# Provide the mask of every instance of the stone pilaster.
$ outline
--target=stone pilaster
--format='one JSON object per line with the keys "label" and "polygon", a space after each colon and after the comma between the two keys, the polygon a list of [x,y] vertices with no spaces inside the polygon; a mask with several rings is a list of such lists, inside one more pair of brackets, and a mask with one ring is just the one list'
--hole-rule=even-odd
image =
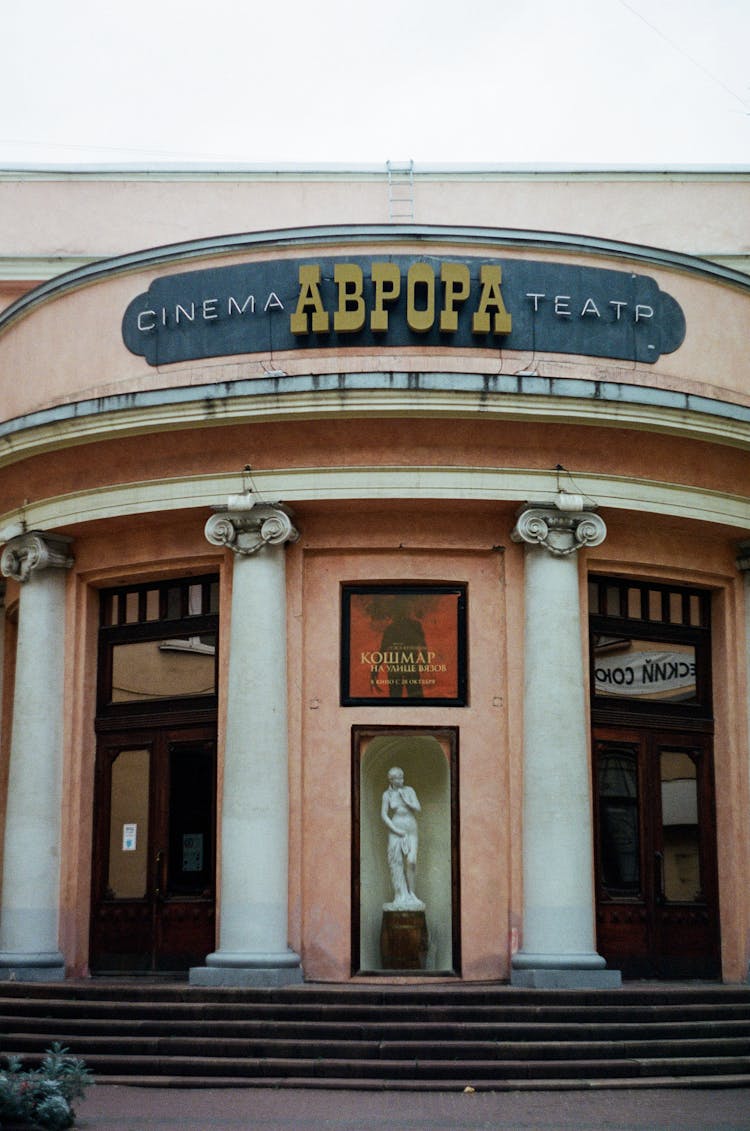
{"label": "stone pilaster", "polygon": [[58,941],[61,839],[64,649],[66,571],[72,564],[69,538],[31,531],[11,540],[3,551],[0,563],[2,574],[20,581],[19,620],[13,710],[13,719],[3,864],[2,903],[0,910],[0,978],[19,980],[52,980],[64,977],[64,961]]}
{"label": "stone pilaster", "polygon": [[524,893],[522,948],[513,958],[511,983],[526,986],[591,986],[620,984],[620,972],[604,970],[605,960],[596,952],[593,865],[593,812],[589,772],[588,713],[585,690],[577,551],[584,546],[598,546],[606,536],[605,523],[595,512],[563,508],[554,504],[523,507],[511,536],[514,542],[524,542],[525,560],[523,875]]}
{"label": "stone pilaster", "polygon": [[5,650],[6,609],[5,608],[5,585],[4,581],[0,581],[0,742],[4,733],[4,729],[5,721],[3,717],[3,705]]}
{"label": "stone pilaster", "polygon": [[[744,592],[745,634],[745,672],[747,692],[747,698],[746,707],[748,732],[750,736],[750,540],[745,540],[738,544],[737,568],[743,574]],[[747,980],[750,981],[750,967],[747,974]]]}
{"label": "stone pilaster", "polygon": [[191,983],[205,985],[279,985],[302,981],[301,958],[288,947],[288,778],[285,542],[295,542],[299,536],[285,508],[253,502],[249,494],[229,501],[234,506],[213,515],[206,525],[206,536],[212,544],[228,547],[234,554],[227,696],[227,716],[222,799],[219,949],[206,958],[206,966],[190,970]]}

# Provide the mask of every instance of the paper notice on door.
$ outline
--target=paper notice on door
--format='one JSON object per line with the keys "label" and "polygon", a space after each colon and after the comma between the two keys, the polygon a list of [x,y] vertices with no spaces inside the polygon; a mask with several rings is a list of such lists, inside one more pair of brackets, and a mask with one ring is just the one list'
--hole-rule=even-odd
{"label": "paper notice on door", "polygon": [[137,848],[137,823],[127,823],[123,825],[122,852],[135,852]]}
{"label": "paper notice on door", "polygon": [[182,872],[199,872],[203,870],[203,834],[184,834],[182,838]]}

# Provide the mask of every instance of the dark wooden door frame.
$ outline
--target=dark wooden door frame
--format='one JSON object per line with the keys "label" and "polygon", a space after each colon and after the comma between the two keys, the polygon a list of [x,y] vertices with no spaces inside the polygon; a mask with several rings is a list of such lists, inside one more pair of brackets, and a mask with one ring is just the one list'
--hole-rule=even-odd
{"label": "dark wooden door frame", "polygon": [[[719,977],[721,973],[719,914],[711,736],[694,730],[685,732],[672,727],[634,725],[595,725],[593,739],[593,778],[598,948],[611,965],[621,969],[625,977]],[[659,853],[663,862],[661,798],[657,762],[661,748],[675,748],[695,757],[698,805],[701,899],[671,903],[664,898],[659,872]],[[640,891],[632,895],[614,895],[606,890],[602,874],[597,752],[606,745],[637,751],[639,855]]]}
{"label": "dark wooden door frame", "polygon": [[[179,969],[201,961],[214,947],[216,807],[216,727],[204,724],[195,726],[165,723],[147,728],[129,728],[100,736],[96,765],[90,957],[91,968],[97,972],[116,962],[116,970],[152,973],[169,964],[176,946],[180,947]],[[212,795],[211,800],[210,883],[200,897],[175,896],[169,890],[169,846],[170,744],[204,745],[211,758]],[[137,748],[149,749],[148,843],[146,849],[146,892],[142,898],[115,899],[107,891],[109,868],[112,766],[121,752]],[[112,949],[120,934],[119,941],[128,943],[118,951]]]}

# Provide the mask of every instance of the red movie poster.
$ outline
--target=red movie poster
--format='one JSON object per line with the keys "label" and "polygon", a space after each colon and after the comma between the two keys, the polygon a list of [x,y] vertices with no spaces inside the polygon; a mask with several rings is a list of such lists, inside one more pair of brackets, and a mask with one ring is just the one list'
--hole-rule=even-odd
{"label": "red movie poster", "polygon": [[464,593],[462,589],[447,590],[436,587],[396,591],[374,586],[368,592],[353,588],[345,592],[345,663],[348,657],[344,694],[345,700],[391,703],[405,700],[459,703],[463,700],[463,657]]}

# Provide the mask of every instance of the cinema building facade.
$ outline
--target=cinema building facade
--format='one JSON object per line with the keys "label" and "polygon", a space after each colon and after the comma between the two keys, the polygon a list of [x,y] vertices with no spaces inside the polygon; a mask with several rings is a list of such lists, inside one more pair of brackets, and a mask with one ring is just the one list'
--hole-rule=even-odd
{"label": "cinema building facade", "polygon": [[505,980],[531,986],[602,986],[642,977],[747,980],[750,952],[748,695],[750,571],[750,173],[409,171],[409,216],[396,218],[383,170],[246,171],[41,171],[0,173],[0,529],[3,596],[0,977],[21,980],[177,971],[196,985],[275,985],[299,981]]}

